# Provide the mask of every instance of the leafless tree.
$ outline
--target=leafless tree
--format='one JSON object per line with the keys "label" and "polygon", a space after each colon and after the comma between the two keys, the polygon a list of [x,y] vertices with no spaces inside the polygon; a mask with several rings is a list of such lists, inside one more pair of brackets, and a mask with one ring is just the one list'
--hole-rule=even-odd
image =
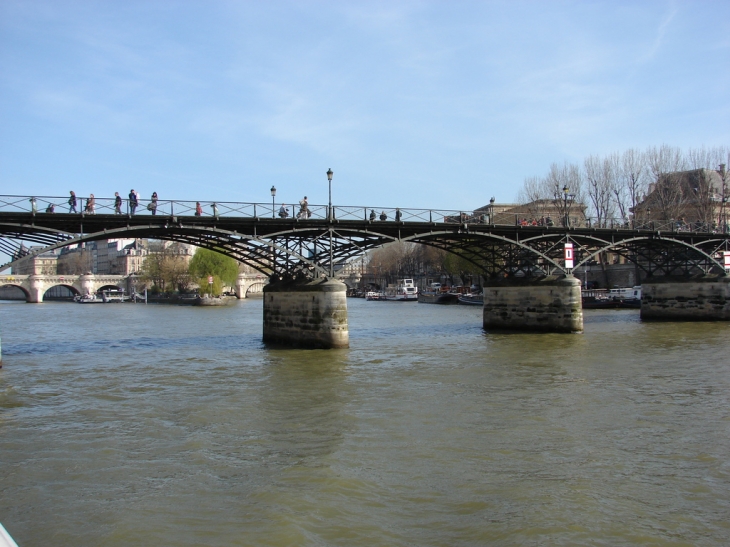
{"label": "leafless tree", "polygon": [[605,158],[590,155],[584,162],[584,170],[588,196],[592,205],[596,220],[595,225],[599,227],[606,227],[608,222],[615,215],[615,196],[614,189],[617,178],[618,160],[618,154],[612,154]]}
{"label": "leafless tree", "polygon": [[540,177],[529,177],[524,180],[523,186],[518,193],[518,202],[527,206],[530,215],[534,218],[540,218],[544,216],[549,209],[548,204],[552,198],[552,195],[548,180]]}
{"label": "leafless tree", "polygon": [[697,217],[697,221],[708,227],[712,225],[715,215],[716,204],[721,202],[721,177],[717,174],[716,170],[726,153],[725,149],[720,147],[712,148],[701,147],[689,149],[687,156],[689,168],[695,171],[691,180],[691,205]]}
{"label": "leafless tree", "polygon": [[654,187],[650,186],[650,202],[646,204],[647,211],[650,207],[654,210],[649,216],[653,218],[666,219],[676,219],[680,218],[687,202],[687,197],[682,186],[682,177],[678,174],[686,169],[686,162],[682,151],[678,148],[664,144],[660,147],[652,147],[647,150],[647,162],[654,181]]}
{"label": "leafless tree", "polygon": [[57,273],[60,275],[82,275],[92,272],[92,253],[89,249],[83,248],[77,249],[70,249],[60,255],[57,265]]}
{"label": "leafless tree", "polygon": [[[583,161],[583,170],[567,162],[562,165],[553,163],[545,177],[527,177],[517,196],[521,204],[530,207],[530,215],[541,217],[540,205],[549,203],[552,210],[557,211],[564,219],[571,207],[587,200],[591,215],[602,227],[615,216],[620,216],[626,223],[632,211],[636,222],[642,223],[649,219],[668,220],[691,216],[692,220],[707,223],[720,217],[715,216],[718,203],[722,205],[723,187],[722,178],[718,170],[720,163],[730,163],[730,152],[727,146],[691,149],[685,154],[678,148],[664,144],[658,147],[650,147],[644,151],[630,149],[620,154],[615,153],[604,156],[590,156]],[[570,197],[567,201],[563,188],[567,188]]]}
{"label": "leafless tree", "polygon": [[640,151],[632,148],[624,152],[621,156],[616,183],[613,190],[619,212],[623,219],[628,220],[628,211],[635,211],[637,205],[645,196],[647,192],[647,178],[648,170],[646,153]]}
{"label": "leafless tree", "polygon": [[576,165],[565,162],[561,167],[555,163],[551,164],[549,173],[546,178],[546,182],[553,202],[553,206],[559,213],[564,224],[567,220],[571,209],[576,203],[579,204],[583,202],[583,177],[580,168]]}
{"label": "leafless tree", "polygon": [[175,290],[185,291],[192,285],[192,279],[188,270],[188,263],[178,244],[165,245],[163,241],[151,241],[148,255],[143,262],[141,280],[151,282],[163,291],[171,292]]}

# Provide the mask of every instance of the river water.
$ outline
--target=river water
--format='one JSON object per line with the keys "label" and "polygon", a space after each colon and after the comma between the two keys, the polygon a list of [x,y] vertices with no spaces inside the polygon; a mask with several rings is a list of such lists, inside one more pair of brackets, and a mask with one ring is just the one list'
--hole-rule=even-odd
{"label": "river water", "polygon": [[270,350],[262,345],[262,300],[250,299],[224,309],[137,304],[85,306],[68,303],[0,303],[0,324],[4,365],[0,372],[0,520],[21,546],[239,546],[694,545],[724,545],[730,533],[730,323],[641,323],[635,310],[586,310],[584,334],[489,334],[481,329],[481,308],[349,300],[350,350]]}

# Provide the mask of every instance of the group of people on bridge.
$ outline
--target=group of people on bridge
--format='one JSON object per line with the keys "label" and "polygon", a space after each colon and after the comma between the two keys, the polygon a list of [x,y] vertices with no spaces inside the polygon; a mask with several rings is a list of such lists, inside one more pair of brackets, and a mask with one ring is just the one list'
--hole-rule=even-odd
{"label": "group of people on bridge", "polygon": [[[135,190],[131,188],[128,198],[129,213],[131,217],[134,215],[140,203],[139,193]],[[93,193],[86,199],[82,213],[86,214],[96,214],[96,201]],[[67,202],[69,206],[68,213],[79,213],[77,207],[81,198],[76,198],[78,197],[72,189]],[[158,204],[158,193],[154,191],[147,206],[152,215],[156,215]],[[114,205],[114,214],[122,215],[123,198],[119,194],[119,192],[115,192]],[[45,213],[55,213],[55,204],[49,204]],[[32,211],[36,212],[36,199],[31,197]]]}
{"label": "group of people on bridge", "polygon": [[[300,209],[296,215],[296,219],[307,219],[312,216],[312,212],[309,208],[307,195],[302,198],[299,202]],[[289,211],[285,203],[282,204],[278,211],[278,216],[283,219],[288,218],[290,215]],[[294,213],[293,208],[292,210],[292,216]]]}
{"label": "group of people on bridge", "polygon": [[[67,200],[68,213],[95,215],[97,203],[94,194],[90,194],[88,198],[80,198],[72,189]],[[120,196],[119,192],[114,192],[114,199],[113,203],[115,215],[120,215],[127,214],[133,217],[141,203],[141,199],[139,194],[135,189],[131,189],[127,200],[128,208],[126,214],[123,210],[125,200]],[[158,194],[155,190],[151,196],[145,208],[153,215],[156,215],[159,201]],[[29,200],[31,207],[31,212],[35,215],[38,211],[38,199],[32,196]],[[203,216],[203,211],[200,201],[196,202],[194,216]],[[45,213],[56,213],[56,204],[49,203],[45,209]],[[210,205],[214,217],[218,218],[219,214],[218,206],[215,202]]]}

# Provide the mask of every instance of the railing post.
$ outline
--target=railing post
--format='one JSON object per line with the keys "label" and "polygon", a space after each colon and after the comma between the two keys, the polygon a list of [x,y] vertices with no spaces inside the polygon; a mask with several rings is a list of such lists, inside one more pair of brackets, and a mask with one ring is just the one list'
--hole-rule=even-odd
{"label": "railing post", "polygon": [[254,213],[253,215],[255,219],[257,216],[256,209],[256,205],[254,202]]}
{"label": "railing post", "polygon": [[432,210],[429,210],[429,222],[433,222],[432,219]]}

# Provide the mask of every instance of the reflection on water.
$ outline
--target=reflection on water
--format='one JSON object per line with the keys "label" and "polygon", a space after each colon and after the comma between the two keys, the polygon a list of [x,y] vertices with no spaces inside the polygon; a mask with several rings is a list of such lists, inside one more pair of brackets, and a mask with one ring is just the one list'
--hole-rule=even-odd
{"label": "reflection on water", "polygon": [[633,310],[586,310],[584,335],[490,334],[481,330],[481,310],[468,307],[348,300],[352,348],[332,351],[268,349],[261,344],[261,299],[226,308],[0,303],[0,328],[5,366],[0,372],[0,519],[22,547],[54,545],[616,545],[721,545],[729,534],[728,401],[730,323],[641,323]]}

